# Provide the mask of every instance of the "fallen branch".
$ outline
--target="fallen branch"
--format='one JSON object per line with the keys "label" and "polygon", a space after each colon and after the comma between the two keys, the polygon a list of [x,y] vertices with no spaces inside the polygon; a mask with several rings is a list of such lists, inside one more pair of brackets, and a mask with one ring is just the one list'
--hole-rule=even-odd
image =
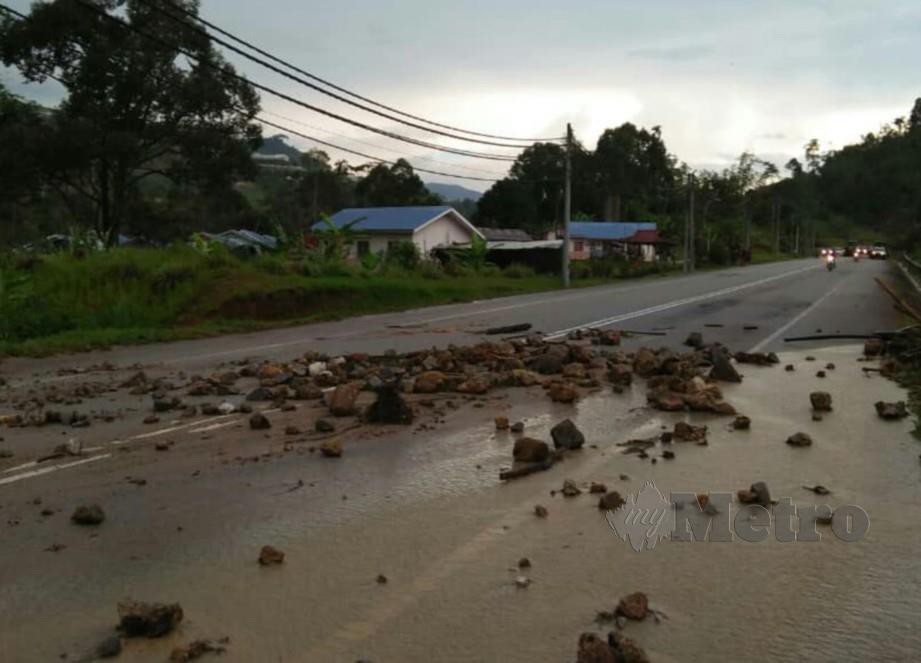
{"label": "fallen branch", "polygon": [[532,324],[528,323],[521,323],[523,324],[518,324],[488,328],[482,333],[489,335],[511,334],[525,332],[529,331],[532,327]]}

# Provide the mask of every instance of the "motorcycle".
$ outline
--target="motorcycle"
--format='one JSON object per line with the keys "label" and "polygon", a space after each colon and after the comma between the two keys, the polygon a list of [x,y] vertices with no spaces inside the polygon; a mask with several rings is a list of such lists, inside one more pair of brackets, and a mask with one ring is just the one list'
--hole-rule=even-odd
{"label": "motorcycle", "polygon": [[836,267],[836,263],[834,255],[829,254],[826,258],[826,267],[827,271],[833,271]]}

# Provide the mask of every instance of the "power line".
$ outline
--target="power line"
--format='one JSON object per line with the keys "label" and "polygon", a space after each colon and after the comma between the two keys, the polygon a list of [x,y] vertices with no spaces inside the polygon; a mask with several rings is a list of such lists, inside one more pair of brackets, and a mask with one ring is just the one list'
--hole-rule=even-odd
{"label": "power line", "polygon": [[145,3],[155,11],[185,28],[193,31],[223,46],[231,51],[276,73],[313,90],[359,109],[416,129],[458,140],[492,146],[522,149],[528,145],[498,142],[467,137],[415,123],[357,102],[330,91],[284,70],[263,59],[250,54],[222,39],[213,35],[206,30],[194,24],[163,9],[157,0],[145,0]]}
{"label": "power line", "polygon": [[[370,155],[365,153],[340,146],[334,144],[275,123],[260,117],[256,117],[258,121],[266,125],[303,138],[319,144],[369,159],[382,164],[394,165],[395,162]],[[413,170],[418,172],[460,179],[487,182],[496,182],[498,179],[460,175],[438,171],[421,168],[413,166]]]}
{"label": "power line", "polygon": [[[177,11],[218,33],[244,46],[276,63],[284,66],[326,86],[377,107],[432,126],[479,137],[528,143],[539,142],[551,142],[565,140],[561,137],[545,138],[520,138],[496,135],[467,130],[429,120],[370,99],[322,78],[284,60],[225,30],[203,18],[198,14],[176,4],[170,0],[163,0],[164,4],[168,4]],[[226,44],[205,31],[200,30],[219,43]],[[147,3],[155,7],[159,11],[168,14],[148,0]],[[236,47],[226,46],[237,52]],[[463,137],[456,137],[463,140],[471,140]],[[331,94],[326,91],[319,90],[325,94]],[[416,127],[429,131],[426,127]],[[240,54],[252,59],[250,55]],[[375,112],[369,108],[369,112]]]}
{"label": "power line", "polygon": [[[390,165],[396,165],[393,161],[377,157],[332,143],[270,121],[257,116],[256,120],[263,124],[319,144],[383,164]],[[458,179],[486,182],[496,182],[499,178],[488,178],[469,176],[422,168],[413,166],[413,170],[419,172]],[[0,9],[23,20],[27,18],[25,14],[0,3]],[[50,73],[49,77],[63,84],[62,80]],[[278,115],[273,113],[269,114]]]}
{"label": "power line", "polygon": [[358,139],[331,132],[327,129],[293,118],[277,113],[263,109],[260,115],[268,115],[282,121],[325,133],[338,139],[347,141],[366,146],[376,150],[383,150],[400,156],[473,172],[492,176],[496,179],[501,179],[504,174],[463,165],[445,162],[423,156],[404,152]]}
{"label": "power line", "polygon": [[213,69],[223,76],[231,77],[272,95],[310,110],[360,128],[401,141],[439,151],[475,158],[498,161],[515,162],[517,157],[476,152],[443,146],[375,127],[310,104],[262,84],[250,80],[234,71],[225,70],[210,62],[202,59],[180,46],[150,34],[131,24],[109,14],[104,10],[84,0],[75,0],[75,2],[90,11],[144,38],[181,53],[203,66]]}

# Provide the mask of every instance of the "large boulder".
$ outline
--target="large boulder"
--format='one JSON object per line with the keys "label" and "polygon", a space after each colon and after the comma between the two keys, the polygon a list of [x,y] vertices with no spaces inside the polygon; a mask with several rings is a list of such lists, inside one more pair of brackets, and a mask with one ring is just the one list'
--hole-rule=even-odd
{"label": "large boulder", "polygon": [[556,383],[551,384],[548,390],[548,394],[552,401],[562,403],[573,403],[578,397],[578,391],[574,386],[568,383],[554,382]]}
{"label": "large boulder", "polygon": [[530,463],[538,463],[546,461],[550,456],[550,450],[548,445],[542,441],[527,437],[521,437],[515,441],[513,449],[513,457],[515,461]]}
{"label": "large boulder", "polygon": [[551,430],[551,435],[556,449],[578,449],[582,447],[586,439],[583,434],[569,418],[554,426]]}

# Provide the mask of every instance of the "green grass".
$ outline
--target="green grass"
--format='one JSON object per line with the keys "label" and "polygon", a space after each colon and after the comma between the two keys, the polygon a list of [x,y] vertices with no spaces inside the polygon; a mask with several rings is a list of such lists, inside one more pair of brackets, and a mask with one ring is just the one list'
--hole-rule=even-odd
{"label": "green grass", "polygon": [[[223,252],[204,256],[186,245],[163,249],[119,249],[80,258],[65,254],[28,258],[6,257],[0,261],[0,355],[42,356],[54,353],[200,337],[452,303],[552,290],[561,287],[558,277],[533,274],[531,270],[516,265],[502,270],[489,266],[479,272],[465,267],[447,271],[428,263],[412,271],[386,266],[371,273],[357,266],[327,265],[272,256],[243,261]],[[611,283],[614,279],[588,273],[573,278],[574,288]],[[658,277],[668,272],[647,267],[622,273],[622,277]]]}

